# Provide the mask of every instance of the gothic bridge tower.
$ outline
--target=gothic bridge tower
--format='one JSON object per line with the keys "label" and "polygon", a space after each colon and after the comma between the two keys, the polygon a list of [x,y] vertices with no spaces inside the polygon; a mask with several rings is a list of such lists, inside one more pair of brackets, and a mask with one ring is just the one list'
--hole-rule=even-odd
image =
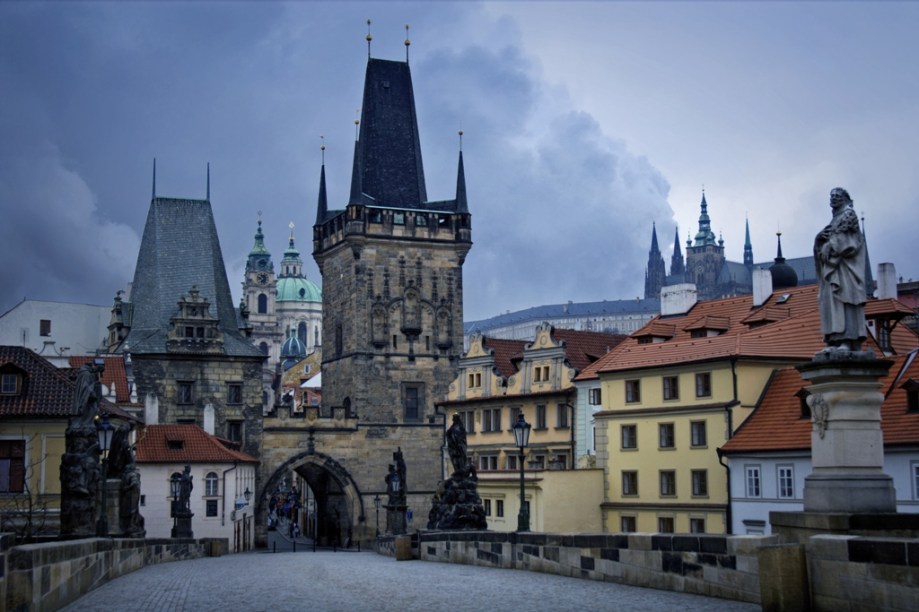
{"label": "gothic bridge tower", "polygon": [[276,427],[266,419],[266,434],[275,450],[292,449],[287,456],[268,461],[282,470],[267,474],[269,484],[285,477],[283,471],[299,473],[315,495],[320,539],[369,538],[375,533],[373,498],[378,495],[386,505],[386,473],[397,448],[402,451],[407,469],[407,500],[418,524],[425,524],[437,483],[443,478],[444,415],[435,412],[435,403],[445,398],[463,350],[463,263],[471,245],[471,218],[467,206],[462,151],[459,155],[455,198],[431,202],[427,196],[409,63],[368,58],[358,138],[355,144],[349,201],[343,209],[330,210],[326,198],[325,163],[321,170],[316,222],[313,231],[313,255],[322,275],[323,334],[321,406],[305,406],[303,423]]}

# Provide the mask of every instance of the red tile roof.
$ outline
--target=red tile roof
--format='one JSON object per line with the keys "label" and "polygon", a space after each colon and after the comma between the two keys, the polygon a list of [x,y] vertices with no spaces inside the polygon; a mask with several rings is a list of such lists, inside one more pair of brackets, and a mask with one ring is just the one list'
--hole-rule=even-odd
{"label": "red tile roof", "polygon": [[527,343],[527,341],[496,339],[483,336],[482,340],[484,349],[490,349],[494,357],[495,366],[501,375],[506,378],[515,374],[517,370],[514,361],[522,358],[522,352]]}
{"label": "red tile roof", "polygon": [[[16,395],[0,395],[0,418],[67,418],[71,417],[76,370],[56,367],[44,358],[27,348],[16,346],[0,346],[0,366],[5,372],[13,368],[23,374],[24,382],[20,393]],[[109,414],[123,420],[138,421],[135,417],[103,398],[102,409]]]}
{"label": "red tile roof", "polygon": [[[766,358],[808,360],[824,346],[820,328],[816,285],[810,285],[774,293],[760,308],[752,308],[752,295],[696,303],[687,314],[656,317],[609,353],[583,370],[576,380],[596,379],[600,373],[630,370],[735,357]],[[891,340],[896,353],[906,352],[919,345],[919,339],[914,332],[900,325],[892,331]],[[866,307],[866,316],[877,316],[884,313],[895,314],[903,307],[894,300],[871,300]],[[717,336],[692,338],[693,330],[700,329],[699,321],[729,323],[725,332]],[[672,327],[674,332],[671,338],[663,342],[640,344],[638,338],[650,336],[661,336],[665,326]],[[866,346],[880,352],[875,342],[870,337]]]}
{"label": "red tile roof", "polygon": [[228,463],[233,462],[258,463],[258,459],[240,451],[228,448],[229,442],[207,433],[199,425],[189,424],[159,424],[142,427],[138,432],[136,447],[137,463]]}
{"label": "red tile roof", "polygon": [[575,368],[580,371],[607,353],[629,337],[627,335],[555,328],[552,332],[552,336],[558,341],[563,341],[567,360]]}
{"label": "red tile roof", "polygon": [[[798,393],[811,384],[803,380],[795,368],[786,368],[777,371],[768,384],[758,405],[729,441],[721,448],[726,454],[757,451],[802,450],[811,448],[811,420],[801,417],[801,400]],[[901,387],[907,380],[919,380],[919,359],[911,359],[909,355],[916,356],[916,352],[910,354],[897,356],[887,375],[881,381],[885,399],[881,409],[881,424],[885,445],[910,444],[919,444],[919,412],[907,412],[907,391]]]}
{"label": "red tile roof", "polygon": [[[120,355],[103,355],[102,358],[104,360],[105,368],[102,374],[102,383],[111,389],[114,383],[117,402],[121,404],[130,403],[130,391],[124,365],[124,358]],[[92,364],[97,356],[92,355],[90,356],[73,356],[69,357],[69,362],[72,368],[76,370],[86,364]]]}

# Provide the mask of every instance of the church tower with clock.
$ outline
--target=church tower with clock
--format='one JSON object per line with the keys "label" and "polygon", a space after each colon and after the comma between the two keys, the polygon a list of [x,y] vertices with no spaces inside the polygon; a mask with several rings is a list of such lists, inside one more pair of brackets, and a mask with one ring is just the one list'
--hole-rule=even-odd
{"label": "church tower with clock", "polygon": [[276,295],[277,283],[271,255],[264,243],[261,218],[259,218],[254,244],[247,260],[243,285],[243,300],[249,312],[249,324],[251,328],[251,340],[269,359],[265,366],[270,367],[279,360],[279,349],[284,340],[284,331],[278,324],[276,312],[277,302]]}

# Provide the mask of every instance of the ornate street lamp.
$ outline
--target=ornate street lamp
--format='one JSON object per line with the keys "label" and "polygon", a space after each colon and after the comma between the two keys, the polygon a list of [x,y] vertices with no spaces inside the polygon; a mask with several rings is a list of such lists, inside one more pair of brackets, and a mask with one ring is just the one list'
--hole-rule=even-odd
{"label": "ornate street lamp", "polygon": [[376,514],[376,536],[380,536],[379,527],[379,511],[381,503],[381,497],[377,494],[373,499],[373,503],[375,508]]}
{"label": "ornate street lamp", "polygon": [[102,471],[101,504],[100,515],[97,524],[97,536],[105,538],[108,534],[107,507],[107,492],[106,488],[108,460],[108,453],[110,449],[113,433],[113,428],[110,422],[107,414],[103,414],[97,425],[98,442],[102,464]]}
{"label": "ornate street lamp", "polygon": [[170,479],[170,491],[172,499],[171,508],[171,515],[174,521],[172,533],[174,538],[177,531],[177,520],[178,506],[180,494],[180,486],[181,476],[177,473],[173,473]]}
{"label": "ornate street lamp", "polygon": [[246,488],[243,495],[245,500],[247,504],[251,501],[252,493],[248,487],[246,487]]}
{"label": "ornate street lamp", "polygon": [[524,464],[524,451],[528,444],[529,435],[531,427],[524,419],[522,410],[518,415],[518,419],[513,428],[516,444],[519,450],[520,484],[520,510],[518,516],[518,532],[530,531],[529,520],[529,513],[525,503]]}

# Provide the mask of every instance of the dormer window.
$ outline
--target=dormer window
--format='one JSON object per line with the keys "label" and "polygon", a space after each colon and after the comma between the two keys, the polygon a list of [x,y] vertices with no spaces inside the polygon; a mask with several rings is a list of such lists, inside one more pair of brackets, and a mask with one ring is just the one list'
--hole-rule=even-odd
{"label": "dormer window", "polygon": [[19,395],[21,388],[21,376],[17,373],[3,373],[0,377],[0,394],[5,395]]}
{"label": "dormer window", "polygon": [[919,382],[914,379],[909,379],[900,386],[901,389],[905,390],[907,399],[907,412],[919,412]]}
{"label": "dormer window", "polygon": [[184,440],[180,439],[167,439],[167,448],[170,450],[183,450],[184,446]]}
{"label": "dormer window", "polygon": [[795,395],[799,398],[800,406],[800,418],[810,420],[812,416],[809,404],[807,403],[807,399],[810,395],[810,393],[807,389],[801,388]]}

